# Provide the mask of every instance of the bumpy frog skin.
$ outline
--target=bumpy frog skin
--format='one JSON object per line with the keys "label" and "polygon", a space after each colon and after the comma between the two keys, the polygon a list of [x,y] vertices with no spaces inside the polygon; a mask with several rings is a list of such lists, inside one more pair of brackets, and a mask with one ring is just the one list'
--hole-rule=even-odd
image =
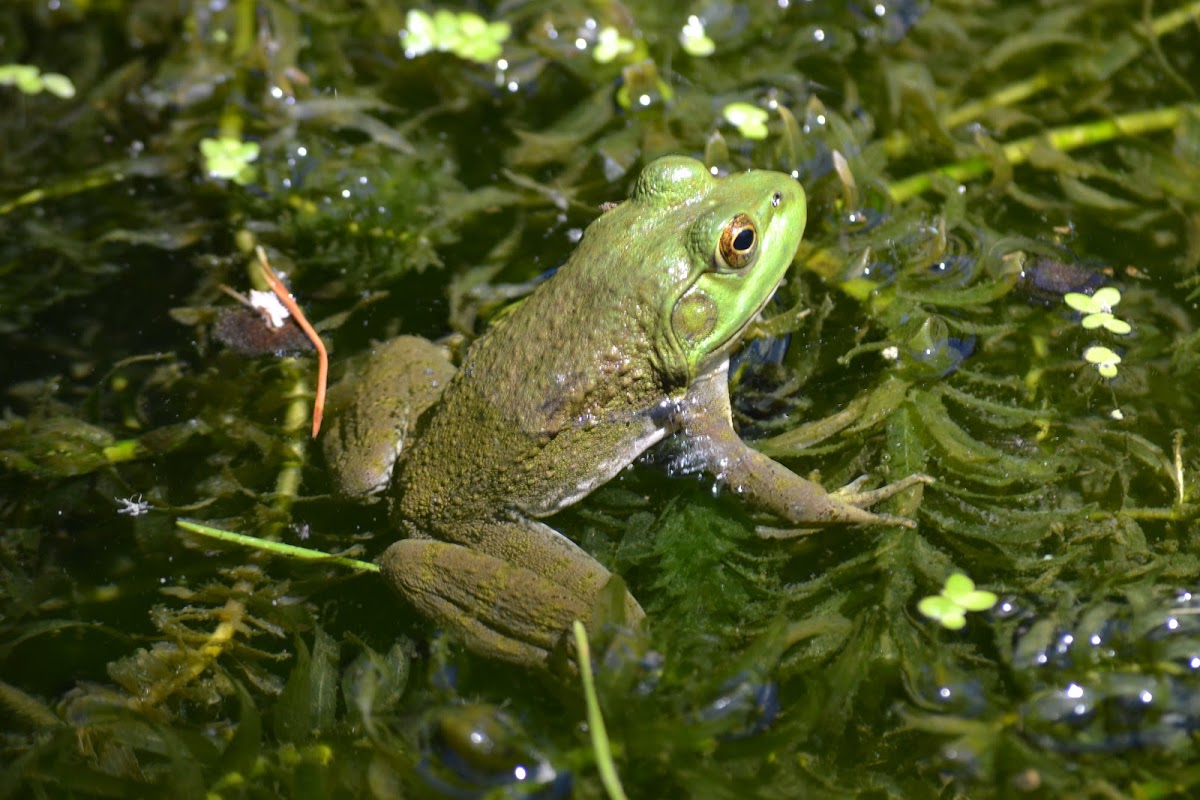
{"label": "bumpy frog skin", "polygon": [[[404,597],[437,624],[454,630],[478,653],[526,665],[544,665],[575,618],[587,622],[611,573],[568,538],[538,520],[579,501],[668,434],[688,437],[689,451],[748,502],[792,527],[908,522],[863,509],[925,478],[917,475],[870,493],[828,492],[744,444],[732,428],[727,382],[729,352],[775,290],[794,258],[806,223],[805,193],[795,179],[777,172],[753,171],[718,179],[693,158],[664,157],[646,166],[629,199],[604,213],[589,227],[567,264],[471,345],[457,373],[440,347],[419,338],[402,337],[377,348],[360,379],[338,388],[324,449],[336,483],[349,495],[388,489],[394,521],[408,536],[390,546],[381,558],[384,575]],[[627,617],[638,622],[644,614],[634,598],[626,595]]]}

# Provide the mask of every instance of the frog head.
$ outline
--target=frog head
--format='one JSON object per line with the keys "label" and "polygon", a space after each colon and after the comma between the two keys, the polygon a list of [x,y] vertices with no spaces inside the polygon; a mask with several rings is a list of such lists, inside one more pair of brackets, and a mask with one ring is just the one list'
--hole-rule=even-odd
{"label": "frog head", "polygon": [[786,174],[768,171],[753,171],[715,178],[703,164],[690,158],[669,155],[646,166],[630,196],[631,207],[656,210],[653,214],[642,213],[642,219],[654,218],[658,241],[675,243],[666,261],[660,262],[658,347],[671,351],[671,361],[685,363],[689,381],[725,355],[773,294],[791,264],[800,243],[806,221],[806,197],[800,183]]}

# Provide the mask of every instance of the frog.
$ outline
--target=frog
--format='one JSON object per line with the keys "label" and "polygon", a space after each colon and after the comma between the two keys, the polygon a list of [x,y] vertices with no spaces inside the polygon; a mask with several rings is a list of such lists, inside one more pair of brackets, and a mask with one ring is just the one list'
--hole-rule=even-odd
{"label": "frog", "polygon": [[[546,666],[566,646],[575,619],[589,626],[613,574],[545,519],[585,498],[667,437],[681,437],[691,458],[737,496],[798,534],[829,526],[914,524],[869,507],[930,478],[917,474],[870,491],[859,491],[858,482],[832,493],[747,445],[734,430],[729,393],[729,357],[786,276],[800,246],[807,218],[806,194],[795,177],[771,170],[750,170],[719,177],[694,158],[670,154],[646,164],[625,201],[608,205],[587,228],[564,264],[470,344],[456,369],[445,346],[406,335],[375,347],[357,377],[334,387],[324,450],[335,486],[346,495],[387,497],[390,523],[404,535],[382,553],[380,571],[405,600],[440,628],[455,631],[470,651],[523,666]],[[622,583],[624,621],[637,627],[646,614]]]}

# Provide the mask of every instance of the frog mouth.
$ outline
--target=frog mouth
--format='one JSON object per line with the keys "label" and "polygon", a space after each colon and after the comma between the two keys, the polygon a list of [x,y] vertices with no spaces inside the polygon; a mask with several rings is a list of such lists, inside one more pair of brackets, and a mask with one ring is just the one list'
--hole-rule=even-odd
{"label": "frog mouth", "polygon": [[774,297],[778,291],[786,282],[786,277],[779,280],[774,289],[765,295],[763,299],[759,305],[740,328],[731,336],[729,341],[722,348],[731,348],[741,341],[746,332],[754,323],[763,322],[767,319],[764,314],[765,307]]}
{"label": "frog mouth", "polygon": [[784,285],[787,279],[781,279],[774,289],[765,296],[753,313],[748,316],[744,323],[729,336],[722,344],[715,348],[700,362],[698,374],[702,374],[710,370],[716,365],[727,361],[732,353],[742,341],[747,330],[756,322],[761,322],[765,320],[764,309],[774,296],[780,286]]}

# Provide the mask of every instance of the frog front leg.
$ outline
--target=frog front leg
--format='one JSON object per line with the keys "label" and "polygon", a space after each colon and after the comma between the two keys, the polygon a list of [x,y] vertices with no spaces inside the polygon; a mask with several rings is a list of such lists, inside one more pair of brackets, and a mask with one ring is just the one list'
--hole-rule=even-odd
{"label": "frog front leg", "polygon": [[[676,426],[694,452],[700,454],[703,466],[751,504],[792,524],[806,529],[843,524],[915,526],[914,522],[906,518],[868,511],[868,507],[915,485],[934,482],[928,475],[916,474],[872,491],[857,492],[854,484],[831,493],[818,484],[804,479],[776,461],[746,445],[733,429],[728,388],[728,361],[695,379],[677,410]],[[808,531],[764,529],[762,535],[780,538],[803,535]]]}
{"label": "frog front leg", "polygon": [[[589,628],[599,594],[612,577],[610,572],[583,550],[544,523],[518,518],[464,523],[453,531],[453,537],[470,545],[419,537],[398,540],[384,552],[380,565],[387,580],[409,602],[436,624],[459,633],[467,647],[477,654],[527,666],[544,666],[576,619]],[[637,600],[625,592],[625,619],[636,626],[645,616]]]}

